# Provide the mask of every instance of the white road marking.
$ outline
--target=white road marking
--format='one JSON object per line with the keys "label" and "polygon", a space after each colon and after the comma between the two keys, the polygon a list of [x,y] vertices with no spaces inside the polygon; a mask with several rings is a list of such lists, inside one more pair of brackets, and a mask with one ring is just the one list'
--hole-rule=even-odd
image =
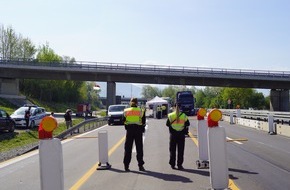
{"label": "white road marking", "polygon": [[[238,144],[244,144],[238,141],[232,141]],[[228,140],[234,140],[232,138],[226,137]]]}

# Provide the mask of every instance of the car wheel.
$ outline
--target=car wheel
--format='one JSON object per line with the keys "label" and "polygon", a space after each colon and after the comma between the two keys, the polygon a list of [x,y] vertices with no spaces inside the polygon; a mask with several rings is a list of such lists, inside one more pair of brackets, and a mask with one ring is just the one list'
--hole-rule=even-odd
{"label": "car wheel", "polygon": [[12,132],[10,133],[14,132],[15,128],[15,123],[13,122],[11,122],[10,125],[8,132]]}
{"label": "car wheel", "polygon": [[35,121],[31,121],[30,127],[31,129],[35,128]]}

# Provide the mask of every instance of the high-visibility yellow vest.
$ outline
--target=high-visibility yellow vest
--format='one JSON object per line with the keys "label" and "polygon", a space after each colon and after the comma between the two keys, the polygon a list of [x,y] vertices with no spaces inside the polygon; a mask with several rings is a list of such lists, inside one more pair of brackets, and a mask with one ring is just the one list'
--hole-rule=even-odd
{"label": "high-visibility yellow vest", "polygon": [[124,111],[124,117],[126,118],[125,125],[133,124],[142,125],[142,121],[143,111],[138,107],[129,107],[131,108],[126,108]]}
{"label": "high-visibility yellow vest", "polygon": [[173,112],[169,114],[168,117],[169,120],[173,129],[177,131],[182,131],[184,129],[184,125],[185,123],[188,119],[186,115],[185,113],[184,115],[184,113],[179,116],[179,123],[177,120],[177,116],[176,112]]}

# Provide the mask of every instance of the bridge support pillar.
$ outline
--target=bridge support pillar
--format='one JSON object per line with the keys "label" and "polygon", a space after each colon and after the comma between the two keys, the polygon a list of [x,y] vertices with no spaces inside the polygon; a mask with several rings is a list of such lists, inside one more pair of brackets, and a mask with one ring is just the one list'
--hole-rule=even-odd
{"label": "bridge support pillar", "polygon": [[4,97],[11,96],[19,96],[19,79],[14,79],[0,78],[0,96]]}
{"label": "bridge support pillar", "polygon": [[116,104],[116,83],[114,82],[107,82],[107,102],[106,106],[108,110],[109,105],[113,105]]}
{"label": "bridge support pillar", "polygon": [[270,111],[289,111],[289,89],[271,89],[270,94]]}

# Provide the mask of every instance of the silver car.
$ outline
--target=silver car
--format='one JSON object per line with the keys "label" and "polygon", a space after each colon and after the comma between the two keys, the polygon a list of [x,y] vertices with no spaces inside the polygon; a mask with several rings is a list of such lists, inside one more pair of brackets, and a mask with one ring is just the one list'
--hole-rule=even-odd
{"label": "silver car", "polygon": [[117,124],[123,124],[123,119],[124,109],[125,109],[129,106],[121,104],[119,105],[110,105],[108,109],[108,125],[119,123]]}
{"label": "silver car", "polygon": [[42,119],[47,115],[45,109],[41,107],[35,106],[34,105],[32,106],[24,106],[17,109],[11,116],[11,118],[13,118],[15,122],[16,127],[26,127],[25,114],[25,113],[29,108],[30,107],[30,114],[28,127],[31,128],[33,128],[39,125]]}

